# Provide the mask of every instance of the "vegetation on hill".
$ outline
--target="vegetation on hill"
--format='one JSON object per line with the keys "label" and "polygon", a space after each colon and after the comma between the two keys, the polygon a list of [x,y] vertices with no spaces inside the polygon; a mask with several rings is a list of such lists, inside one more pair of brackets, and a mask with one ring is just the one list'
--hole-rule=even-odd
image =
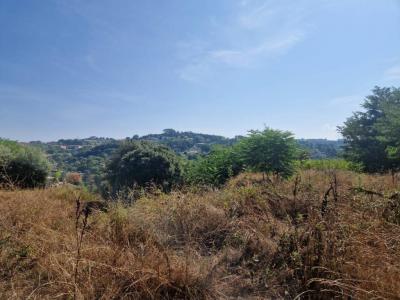
{"label": "vegetation on hill", "polygon": [[78,172],[82,175],[82,179],[85,185],[92,191],[96,191],[101,187],[101,183],[105,172],[106,163],[114,152],[119,146],[121,143],[113,139],[91,137],[87,139],[61,140],[57,142],[44,143],[40,142],[31,142],[30,145],[38,148],[47,154],[49,160],[53,165],[51,174],[55,181],[60,181],[65,180],[68,173],[74,172]]}
{"label": "vegetation on hill", "polygon": [[343,140],[338,140],[336,141],[324,139],[299,139],[297,141],[300,147],[307,151],[309,158],[314,159],[329,159],[341,157],[343,144]]}
{"label": "vegetation on hill", "polygon": [[[231,139],[220,136],[188,132],[181,132],[170,129],[166,129],[160,134],[154,134],[146,135],[141,137],[137,136],[123,140],[118,140],[107,138],[92,137],[85,139],[62,139],[56,142],[43,143],[38,141],[32,142],[29,145],[37,147],[46,153],[53,166],[51,175],[56,182],[66,178],[67,173],[73,172],[77,172],[81,173],[83,182],[91,191],[98,191],[101,189],[103,177],[105,173],[105,168],[112,155],[125,140],[139,141],[144,140],[166,145],[176,152],[180,156],[191,161],[199,160],[203,160],[202,164],[205,165],[204,157],[214,151],[214,148],[220,146],[229,147],[235,144],[243,138],[241,135]],[[340,145],[340,141],[329,141],[321,139],[322,140],[298,140],[299,145],[310,155],[307,156],[314,159],[329,158],[336,157],[339,153]],[[222,178],[224,176],[216,175]],[[224,182],[218,179],[217,181]]]}
{"label": "vegetation on hill", "polygon": [[[166,129],[160,134],[151,134],[140,137],[136,136],[122,140],[92,137],[85,139],[64,139],[51,143],[31,142],[30,146],[38,147],[46,153],[53,167],[50,175],[54,182],[65,180],[68,173],[80,173],[83,184],[92,191],[101,191],[106,171],[106,166],[110,161],[112,156],[121,146],[125,141],[147,141],[167,146],[183,159],[185,182],[219,186],[223,184],[231,177],[236,175],[243,170],[273,171],[288,176],[293,172],[293,165],[290,161],[294,158],[294,151],[290,150],[285,154],[271,138],[263,149],[255,141],[265,138],[259,131],[250,132],[250,137],[239,136],[233,139],[212,135],[176,131],[172,129]],[[336,167],[343,169],[361,170],[369,172],[384,172],[388,170],[395,172],[400,168],[400,130],[400,94],[399,89],[393,88],[378,88],[373,89],[373,94],[367,97],[363,105],[364,111],[354,113],[339,130],[344,135],[344,140],[332,141],[317,139],[295,141],[303,151],[297,152],[296,157],[301,161],[308,161],[299,165],[303,168],[325,164],[330,161],[335,163],[339,157],[344,157],[347,162],[337,163]],[[287,165],[276,166],[283,162],[281,158],[274,160],[280,155],[292,157]],[[293,150],[295,142],[291,137],[291,142]],[[316,159],[324,161],[312,161]]]}
{"label": "vegetation on hill", "polygon": [[390,176],[356,174],[349,172],[330,172],[308,170],[287,181],[279,180],[266,184],[261,174],[243,174],[229,181],[224,188],[218,190],[194,192],[177,191],[170,194],[147,194],[130,207],[110,202],[107,207],[94,196],[79,190],[65,187],[30,191],[0,191],[0,271],[0,293],[4,298],[39,299],[62,297],[68,299],[94,299],[100,297],[108,299],[287,299],[303,298],[314,299],[398,299],[400,295],[400,228],[400,201],[398,193],[399,185],[393,183]]}
{"label": "vegetation on hill", "polygon": [[206,154],[210,152],[215,145],[229,146],[237,142],[240,138],[242,137],[238,136],[232,139],[216,135],[205,134],[189,132],[180,132],[173,129],[164,129],[162,134],[151,134],[140,137],[136,136],[132,138],[135,139],[151,141],[163,144],[169,147],[177,153],[184,155],[190,159],[194,158],[200,154]]}

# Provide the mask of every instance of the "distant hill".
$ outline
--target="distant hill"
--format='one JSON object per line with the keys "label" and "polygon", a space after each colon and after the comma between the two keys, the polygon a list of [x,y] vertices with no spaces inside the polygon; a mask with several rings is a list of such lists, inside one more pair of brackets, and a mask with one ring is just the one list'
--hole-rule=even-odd
{"label": "distant hill", "polygon": [[[82,174],[84,182],[89,188],[94,189],[100,185],[101,181],[101,176],[104,172],[105,166],[107,161],[123,140],[119,140],[111,138],[97,137],[92,137],[81,139],[61,139],[57,141],[45,143],[38,141],[30,142],[29,144],[40,148],[47,154],[49,159],[53,162],[54,168],[54,172],[58,171],[63,173],[72,172],[78,172]],[[173,129],[165,129],[161,134],[150,134],[142,136],[136,135],[126,140],[145,140],[164,144],[173,149],[176,153],[189,159],[193,159],[200,155],[204,155],[210,152],[213,146],[218,145],[222,145],[229,146],[239,141],[243,137],[227,138],[222,136],[190,132],[180,132]],[[298,141],[300,146],[309,151],[311,158],[316,159],[333,158],[339,155],[343,144],[342,140],[334,141],[323,139],[299,139]]]}
{"label": "distant hill", "polygon": [[215,145],[224,145],[226,146],[231,145],[238,141],[242,137],[238,136],[234,138],[227,138],[222,136],[214,135],[189,132],[180,132],[173,129],[166,129],[160,134],[151,134],[140,137],[136,136],[132,139],[145,140],[161,143],[166,145],[175,151],[176,153],[185,155],[189,158],[192,158],[200,154],[207,154],[211,149]]}
{"label": "distant hill", "polygon": [[343,140],[339,140],[315,139],[299,139],[298,142],[300,146],[308,150],[310,154],[310,158],[314,159],[318,159],[333,158],[338,157],[341,153],[342,149],[341,149],[344,144]]}

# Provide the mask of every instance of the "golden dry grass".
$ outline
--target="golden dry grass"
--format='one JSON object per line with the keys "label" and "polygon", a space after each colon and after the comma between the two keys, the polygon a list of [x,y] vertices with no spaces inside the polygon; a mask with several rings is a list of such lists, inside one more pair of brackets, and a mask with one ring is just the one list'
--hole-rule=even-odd
{"label": "golden dry grass", "polygon": [[[168,195],[148,195],[129,207],[116,203],[109,205],[107,212],[95,211],[89,214],[84,230],[84,214],[76,221],[76,198],[81,197],[82,201],[96,200],[95,196],[70,188],[24,191],[0,191],[0,299],[189,299],[287,299],[324,299],[352,297],[356,299],[400,299],[400,199],[395,193],[399,186],[393,183],[390,176],[363,175],[347,172],[328,172],[306,171],[290,181],[267,183],[257,174],[243,174],[229,182],[223,189],[215,191],[175,192]],[[326,197],[326,210],[321,216],[324,196],[332,183],[337,199],[332,192]],[[79,256],[77,240],[83,232]],[[374,196],[371,191],[383,194]]]}

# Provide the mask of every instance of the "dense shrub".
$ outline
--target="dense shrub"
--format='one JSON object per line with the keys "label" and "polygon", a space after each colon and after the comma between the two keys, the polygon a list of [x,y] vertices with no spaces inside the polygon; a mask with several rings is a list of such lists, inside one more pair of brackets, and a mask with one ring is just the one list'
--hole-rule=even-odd
{"label": "dense shrub", "polygon": [[230,178],[238,174],[245,169],[287,178],[295,171],[295,162],[299,157],[300,152],[296,142],[290,132],[284,132],[267,128],[262,131],[250,131],[249,136],[243,138],[236,144],[230,147],[215,147],[208,156],[201,157],[192,162],[188,163],[185,174],[186,181],[191,184],[202,185],[221,186]]}
{"label": "dense shrub", "polygon": [[31,188],[45,186],[47,175],[48,175],[49,165],[47,160],[43,154],[37,149],[21,145],[16,142],[10,141],[0,141],[0,185],[8,187]]}
{"label": "dense shrub", "polygon": [[152,183],[165,191],[170,190],[172,186],[180,181],[181,177],[181,168],[179,159],[175,153],[165,146],[145,141],[127,141],[117,150],[107,167],[107,173],[106,178],[109,184],[110,190],[114,194],[122,190],[137,187],[144,187]]}
{"label": "dense shrub", "polygon": [[70,172],[66,174],[65,181],[70,184],[77,185],[81,185],[82,183],[82,177],[80,173],[76,172]]}
{"label": "dense shrub", "polygon": [[219,186],[225,183],[229,178],[238,174],[242,169],[242,165],[235,152],[232,147],[215,147],[208,156],[201,157],[188,163],[185,174],[185,179],[187,183],[191,184],[204,185]]}
{"label": "dense shrub", "polygon": [[277,175],[285,178],[290,176],[294,170],[294,164],[298,151],[297,144],[292,133],[283,131],[266,128],[262,131],[255,130],[251,131],[249,136],[241,140],[236,147],[238,155],[245,166],[250,170],[270,174]]}
{"label": "dense shrub", "polygon": [[347,170],[351,171],[360,172],[362,169],[362,165],[344,160],[345,159],[307,159],[309,160],[304,160],[299,162],[298,165],[299,168],[305,170],[311,170],[309,169],[318,170]]}

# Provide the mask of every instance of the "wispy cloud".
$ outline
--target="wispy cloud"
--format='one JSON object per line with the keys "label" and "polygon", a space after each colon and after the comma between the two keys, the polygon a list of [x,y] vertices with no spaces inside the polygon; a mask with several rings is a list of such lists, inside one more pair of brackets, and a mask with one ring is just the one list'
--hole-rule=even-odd
{"label": "wispy cloud", "polygon": [[237,3],[233,13],[229,16],[222,20],[212,21],[215,29],[209,41],[205,38],[181,42],[177,47],[186,55],[179,55],[183,62],[178,72],[181,79],[194,82],[201,82],[212,73],[220,68],[226,67],[235,68],[244,68],[264,66],[269,61],[275,57],[286,54],[290,50],[305,39],[307,35],[308,23],[304,21],[307,14],[307,7],[302,0],[298,2],[269,0],[243,0]]}
{"label": "wispy cloud", "polygon": [[288,51],[304,38],[304,33],[300,32],[293,32],[282,36],[269,39],[259,44],[241,49],[230,48],[209,50],[194,58],[186,62],[184,66],[177,71],[181,79],[194,82],[199,82],[212,70],[220,66],[239,68],[247,68],[256,66],[260,59],[267,60],[276,56],[282,55]]}
{"label": "wispy cloud", "polygon": [[298,0],[294,1],[282,0],[248,0],[240,2],[241,6],[241,9],[238,14],[237,19],[239,26],[245,29],[251,30],[263,28],[271,24],[280,23],[280,27],[284,26],[297,24],[304,21],[312,12],[322,6],[326,6],[328,2],[323,0],[316,4],[306,0]]}
{"label": "wispy cloud", "polygon": [[209,56],[212,60],[231,66],[240,66],[238,67],[248,66],[252,63],[258,58],[262,56],[266,57],[269,56],[282,54],[289,49],[302,40],[305,35],[301,32],[292,32],[287,35],[269,39],[256,46],[248,48],[238,50],[234,49],[226,49],[216,50],[210,51]]}
{"label": "wispy cloud", "polygon": [[261,4],[255,6],[250,4],[250,0],[246,2],[242,1],[241,4],[244,9],[243,13],[239,14],[238,18],[238,22],[241,27],[248,29],[253,29],[258,28],[264,25],[269,21],[276,15],[278,11],[278,7],[273,7],[269,1],[262,2]]}

